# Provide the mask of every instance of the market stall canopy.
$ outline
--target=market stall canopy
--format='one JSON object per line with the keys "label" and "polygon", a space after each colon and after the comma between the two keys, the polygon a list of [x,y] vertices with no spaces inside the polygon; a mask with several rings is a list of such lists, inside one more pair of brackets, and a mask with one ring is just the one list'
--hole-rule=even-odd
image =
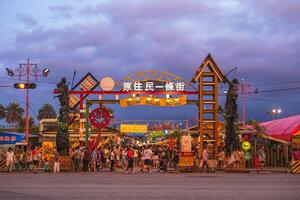
{"label": "market stall canopy", "polygon": [[275,120],[270,121],[261,123],[260,125],[262,125],[265,129],[265,134],[276,138],[290,142],[293,136],[299,132],[300,130],[300,115],[296,115],[296,116],[289,117]]}
{"label": "market stall canopy", "polygon": [[[24,133],[9,132],[1,131],[0,132],[0,145],[7,144],[15,144],[20,143],[26,141],[26,137]],[[37,135],[33,135],[29,134],[29,138],[40,137]]]}

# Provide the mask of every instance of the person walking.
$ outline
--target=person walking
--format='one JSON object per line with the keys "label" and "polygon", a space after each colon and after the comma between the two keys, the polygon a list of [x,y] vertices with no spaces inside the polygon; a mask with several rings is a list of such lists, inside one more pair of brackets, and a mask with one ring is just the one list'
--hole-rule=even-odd
{"label": "person walking", "polygon": [[209,171],[209,168],[207,160],[208,160],[207,150],[205,146],[202,153],[201,168],[200,172],[201,171],[202,173],[204,166],[208,169],[206,170]]}
{"label": "person walking", "polygon": [[81,152],[79,148],[80,147],[77,147],[74,153],[74,156],[75,168],[76,173],[79,169],[81,158]]}
{"label": "person walking", "polygon": [[134,152],[132,147],[131,146],[127,152],[128,166],[128,173],[133,174],[134,157]]}
{"label": "person walking", "polygon": [[176,171],[178,171],[179,155],[179,153],[177,149],[175,148],[173,153],[173,157],[174,169]]}
{"label": "person walking", "polygon": [[259,153],[258,157],[259,156],[260,169],[260,173],[263,174],[263,168],[265,165],[265,159],[266,161],[264,147],[265,146],[261,145],[258,153]]}
{"label": "person walking", "polygon": [[95,171],[94,172],[96,171],[96,167],[97,155],[96,149],[94,149],[91,154],[91,171]]}
{"label": "person walking", "polygon": [[127,155],[127,149],[125,146],[124,149],[122,151],[122,163],[123,171],[126,171],[128,166]]}
{"label": "person walking", "polygon": [[145,170],[147,170],[149,172],[151,168],[152,162],[152,157],[153,153],[150,146],[148,146],[144,152],[144,155],[143,155],[145,162]]}
{"label": "person walking", "polygon": [[115,146],[111,151],[109,156],[110,162],[110,171],[113,172],[114,171],[114,167],[116,160],[116,153]]}
{"label": "person walking", "polygon": [[34,173],[37,173],[37,169],[39,164],[39,154],[38,147],[36,147],[32,150],[31,154],[33,163],[33,167],[32,169]]}
{"label": "person walking", "polygon": [[55,150],[54,161],[54,173],[59,173],[60,171],[60,156],[58,152],[56,151]]}
{"label": "person walking", "polygon": [[6,154],[6,164],[7,172],[11,173],[13,169],[13,165],[15,158],[15,156],[12,148],[10,146]]}
{"label": "person walking", "polygon": [[91,154],[90,152],[86,147],[84,151],[83,162],[83,167],[82,171],[87,172],[89,169],[89,165],[91,158]]}

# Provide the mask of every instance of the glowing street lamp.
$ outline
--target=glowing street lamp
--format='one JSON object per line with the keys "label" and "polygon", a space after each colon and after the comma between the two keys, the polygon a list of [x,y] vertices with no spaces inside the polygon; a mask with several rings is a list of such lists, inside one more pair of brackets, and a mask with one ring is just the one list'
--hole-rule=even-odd
{"label": "glowing street lamp", "polygon": [[268,113],[272,115],[272,119],[274,120],[275,115],[278,115],[282,113],[282,109],[279,107],[274,107],[273,106],[272,111],[271,113]]}

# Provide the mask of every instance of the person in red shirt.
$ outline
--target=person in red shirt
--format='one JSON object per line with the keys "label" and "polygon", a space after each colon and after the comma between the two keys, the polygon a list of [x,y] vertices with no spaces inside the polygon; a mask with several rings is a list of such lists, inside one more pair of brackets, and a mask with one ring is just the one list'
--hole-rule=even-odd
{"label": "person in red shirt", "polygon": [[128,171],[131,175],[133,172],[133,168],[134,156],[134,152],[132,147],[131,146],[127,152],[128,166]]}
{"label": "person in red shirt", "polygon": [[38,147],[36,147],[32,150],[31,155],[32,160],[33,164],[33,168],[32,169],[34,173],[37,173],[37,169],[39,164],[39,154]]}

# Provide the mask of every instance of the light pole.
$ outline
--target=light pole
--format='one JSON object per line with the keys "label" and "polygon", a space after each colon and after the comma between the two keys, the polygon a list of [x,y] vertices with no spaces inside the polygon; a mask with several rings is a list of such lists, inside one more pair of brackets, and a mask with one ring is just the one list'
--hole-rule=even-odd
{"label": "light pole", "polygon": [[47,77],[49,73],[50,72],[48,68],[46,68],[42,71],[42,75],[39,71],[38,64],[30,63],[29,57],[27,60],[27,63],[23,63],[19,64],[19,67],[16,75],[14,72],[14,71],[8,68],[6,68],[6,69],[8,76],[15,77],[13,76],[18,76],[19,81],[22,79],[20,78],[26,76],[25,83],[15,83],[14,86],[17,89],[26,89],[26,107],[25,111],[26,115],[26,126],[25,130],[26,138],[26,143],[28,146],[29,126],[29,89],[33,89],[37,86],[33,83],[30,83],[30,76],[34,76],[36,81],[39,76],[42,76]]}
{"label": "light pole", "polygon": [[282,111],[280,107],[274,107],[274,105],[271,112],[269,112],[267,113],[272,115],[272,120],[274,120],[276,114],[277,115],[278,115],[282,113]]}

